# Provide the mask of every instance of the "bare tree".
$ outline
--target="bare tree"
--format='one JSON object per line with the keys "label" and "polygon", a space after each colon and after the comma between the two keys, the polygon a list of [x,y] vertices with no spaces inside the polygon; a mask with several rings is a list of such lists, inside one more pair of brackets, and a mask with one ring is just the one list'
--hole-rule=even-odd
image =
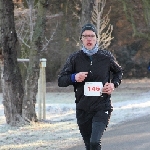
{"label": "bare tree", "polygon": [[106,4],[106,0],[82,0],[82,8],[81,25],[82,25],[86,23],[92,23],[96,25],[98,33],[98,39],[99,47],[103,49],[105,49],[110,45],[111,41],[114,38],[111,35],[111,34],[113,30],[113,27],[110,23],[109,25],[110,18],[109,20],[109,15],[111,8],[105,16],[103,16],[104,10],[104,8]]}
{"label": "bare tree", "polygon": [[[32,40],[34,32],[36,32],[35,29],[35,25],[38,18],[37,19],[38,6],[36,2],[35,4],[35,0],[26,0],[28,7],[28,9],[19,9],[21,8],[15,9],[16,22],[16,26],[18,27],[16,31],[17,31],[17,35],[20,41],[22,46],[26,46],[26,47],[30,52]],[[50,37],[43,37],[42,42],[42,47],[41,52],[47,50],[47,46],[49,45],[50,41],[52,41],[58,25],[57,21],[56,24],[55,31],[54,29],[51,35],[50,33]],[[54,14],[52,15],[46,14],[46,20],[47,22],[52,19],[58,17],[62,16],[62,13],[58,13],[60,14]],[[23,57],[28,57],[28,54],[26,55],[25,56],[23,52],[22,58]]]}
{"label": "bare tree", "polygon": [[91,17],[92,19],[92,14],[94,2],[94,0],[82,0],[82,11],[81,18],[80,23],[81,21],[81,25],[82,27],[85,23],[89,23],[92,22]]}
{"label": "bare tree", "polygon": [[[25,93],[23,101],[23,106],[22,115],[25,120],[31,121],[37,121],[37,115],[36,117],[35,107],[37,91],[38,87],[39,69],[39,65],[42,52],[47,49],[47,47],[51,40],[53,40],[53,37],[56,31],[56,29],[54,30],[49,39],[46,38],[44,33],[46,25],[47,19],[51,19],[51,18],[60,16],[63,14],[47,15],[46,10],[46,9],[48,2],[48,0],[42,1],[43,0],[39,1],[38,2],[35,6],[34,0],[27,0],[28,8],[30,9],[16,10],[16,14],[17,18],[16,23],[18,27],[17,33],[19,38],[22,45],[26,46],[27,51],[28,49],[29,54],[26,55],[26,57],[29,57],[30,61],[29,60],[29,65],[27,68],[27,77],[25,81]],[[58,23],[55,27],[57,28]]]}
{"label": "bare tree", "polygon": [[[111,44],[111,40],[114,38],[111,36],[111,34],[113,30],[113,26],[110,24],[109,23],[110,20],[108,15],[109,15],[111,9],[109,10],[107,14],[103,17],[104,8],[106,4],[106,0],[96,0],[94,7],[93,6],[92,18],[93,24],[94,22],[97,26],[98,35],[98,39],[99,47],[103,49],[105,49]],[[107,29],[105,28],[108,27]]]}
{"label": "bare tree", "polygon": [[[27,77],[25,85],[25,94],[23,99],[22,116],[24,118],[27,120],[37,121],[37,118],[35,110],[36,97],[38,88],[38,81],[40,68],[39,67],[40,61],[40,57],[42,46],[42,42],[44,37],[44,33],[46,24],[46,9],[48,5],[48,0],[39,0],[38,3],[37,19],[36,22],[34,29],[35,31],[31,35],[30,40],[32,40],[29,55],[29,65],[27,69]],[[33,1],[31,0],[26,1],[32,6],[33,5]],[[32,23],[30,26],[30,30],[32,33],[33,28]],[[31,18],[30,18],[31,20],[33,19]]]}
{"label": "bare tree", "polygon": [[15,125],[19,122],[23,121],[21,116],[22,114],[22,101],[24,93],[23,90],[22,80],[20,72],[17,61],[17,51],[18,51],[20,47],[17,38],[14,21],[14,7],[12,0],[0,0],[0,17],[1,37],[1,41],[2,53],[4,60],[3,59],[4,64],[3,77],[4,84],[3,85],[3,97],[4,113],[6,118],[6,122],[11,125]]}

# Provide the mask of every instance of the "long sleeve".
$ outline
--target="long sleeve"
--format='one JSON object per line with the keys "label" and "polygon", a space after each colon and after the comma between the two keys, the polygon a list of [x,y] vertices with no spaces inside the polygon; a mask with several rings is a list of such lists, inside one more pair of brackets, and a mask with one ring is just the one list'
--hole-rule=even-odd
{"label": "long sleeve", "polygon": [[121,83],[123,74],[123,70],[121,66],[118,64],[116,60],[113,56],[114,55],[111,55],[110,66],[110,70],[112,73],[112,78],[111,82],[114,83],[115,88],[117,88]]}
{"label": "long sleeve", "polygon": [[73,55],[70,55],[65,64],[63,68],[58,76],[58,86],[61,87],[66,87],[73,84],[72,80],[71,79],[72,74],[74,74],[73,67],[74,69],[73,64],[73,57],[74,59]]}

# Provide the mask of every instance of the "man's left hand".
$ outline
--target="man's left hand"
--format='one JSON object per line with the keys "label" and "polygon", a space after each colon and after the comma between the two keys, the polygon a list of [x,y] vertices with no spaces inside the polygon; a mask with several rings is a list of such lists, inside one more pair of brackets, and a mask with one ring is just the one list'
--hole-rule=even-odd
{"label": "man's left hand", "polygon": [[114,84],[112,83],[107,83],[109,82],[105,83],[105,84],[102,90],[102,93],[107,93],[109,96],[114,90]]}

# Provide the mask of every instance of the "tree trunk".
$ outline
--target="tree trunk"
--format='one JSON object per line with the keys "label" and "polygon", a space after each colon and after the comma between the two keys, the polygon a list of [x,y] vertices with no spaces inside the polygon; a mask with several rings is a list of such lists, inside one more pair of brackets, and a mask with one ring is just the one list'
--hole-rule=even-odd
{"label": "tree trunk", "polygon": [[82,26],[86,23],[91,23],[92,21],[92,14],[94,2],[94,0],[82,0],[82,7],[81,22],[81,26]]}
{"label": "tree trunk", "polygon": [[38,13],[37,20],[34,31],[32,40],[30,53],[29,60],[30,58],[29,65],[27,72],[27,79],[25,85],[25,93],[23,101],[22,114],[23,118],[33,121],[37,121],[37,118],[35,110],[36,97],[38,88],[38,82],[40,67],[39,68],[40,60],[40,55],[42,47],[42,42],[44,35],[44,31],[46,23],[46,9],[48,4],[48,0],[39,0],[38,3]]}
{"label": "tree trunk", "polygon": [[22,101],[24,92],[23,91],[22,79],[18,65],[17,60],[17,52],[19,49],[19,43],[17,39],[17,36],[15,28],[14,17],[14,6],[12,0],[0,0],[0,16],[1,36],[2,54],[4,58],[4,62],[3,83],[3,97],[4,113],[6,118],[6,122],[11,125],[15,125],[22,120],[21,113],[22,115]]}

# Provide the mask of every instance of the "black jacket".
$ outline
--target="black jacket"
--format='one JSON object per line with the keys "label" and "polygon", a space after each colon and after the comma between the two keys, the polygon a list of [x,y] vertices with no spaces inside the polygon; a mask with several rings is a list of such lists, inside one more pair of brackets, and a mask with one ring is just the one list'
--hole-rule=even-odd
{"label": "black jacket", "polygon": [[[104,86],[104,84],[111,81],[115,85],[115,89],[119,85],[120,85],[122,78],[122,69],[116,61],[112,54],[109,51],[105,50],[100,50],[95,54],[90,57],[85,54],[82,50],[81,50],[72,54],[67,60],[65,64],[63,69],[62,69],[58,78],[58,86],[61,87],[66,87],[70,85],[73,85],[74,87],[76,107],[77,110],[83,110],[87,112],[91,112],[95,111],[111,109],[110,95],[104,94],[101,95],[103,96],[84,96],[84,83],[87,82],[102,82]],[[71,75],[75,73],[79,73],[80,72],[88,72],[87,78],[85,78],[85,81],[80,83],[79,82],[75,82],[73,83],[71,79]],[[110,79],[110,73],[112,73],[112,79]]]}

